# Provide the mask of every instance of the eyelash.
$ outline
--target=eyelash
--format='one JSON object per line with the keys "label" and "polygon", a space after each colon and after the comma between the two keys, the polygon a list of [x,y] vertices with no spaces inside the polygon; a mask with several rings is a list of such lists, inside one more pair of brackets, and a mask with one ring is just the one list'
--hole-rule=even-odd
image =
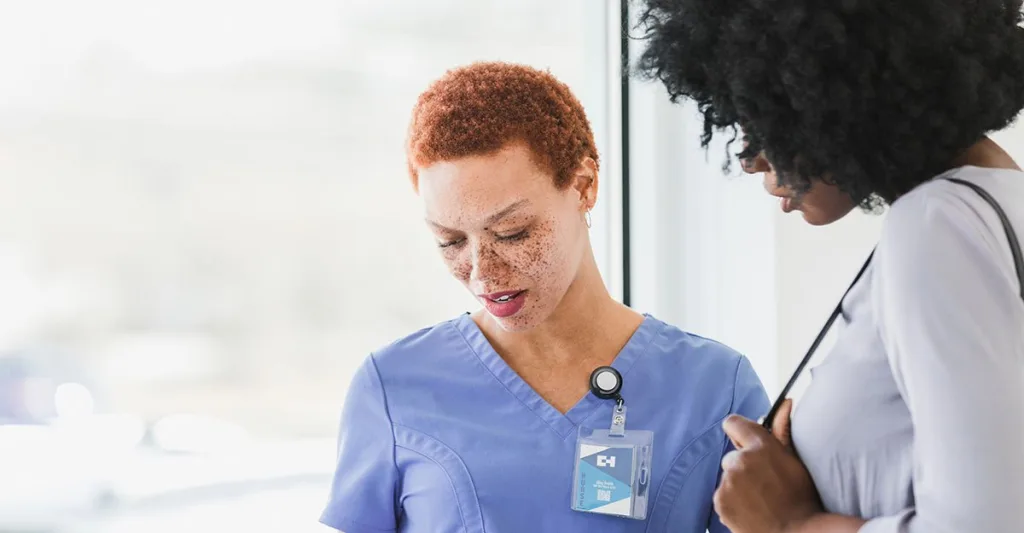
{"label": "eyelash", "polygon": [[512,242],[520,241],[528,237],[528,232],[524,229],[514,234],[505,236],[498,236],[497,239],[501,241]]}
{"label": "eyelash", "polygon": [[[529,235],[527,230],[523,230],[514,234],[505,236],[497,236],[496,239],[500,241],[509,242],[517,242],[526,239]],[[438,244],[439,248],[449,248],[461,244],[465,239],[459,239],[454,241],[444,242]]]}

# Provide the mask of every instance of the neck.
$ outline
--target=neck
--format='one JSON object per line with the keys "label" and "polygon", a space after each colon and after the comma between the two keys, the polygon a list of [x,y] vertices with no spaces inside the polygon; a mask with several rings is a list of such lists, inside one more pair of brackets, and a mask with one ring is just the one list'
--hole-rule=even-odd
{"label": "neck", "polygon": [[964,166],[973,166],[985,168],[1021,170],[1021,168],[1006,151],[1001,148],[998,144],[988,137],[984,137],[979,141],[971,146],[955,159],[953,163],[955,167]]}
{"label": "neck", "polygon": [[621,336],[621,330],[629,328],[630,335],[642,320],[642,316],[614,300],[605,286],[591,251],[586,257],[579,273],[550,317],[542,323],[526,331],[509,333],[498,326],[489,315],[484,314],[478,321],[491,341],[503,356],[518,359],[543,359],[552,364],[559,364],[578,359],[583,354],[593,354],[601,359],[607,351],[599,348],[610,338]]}

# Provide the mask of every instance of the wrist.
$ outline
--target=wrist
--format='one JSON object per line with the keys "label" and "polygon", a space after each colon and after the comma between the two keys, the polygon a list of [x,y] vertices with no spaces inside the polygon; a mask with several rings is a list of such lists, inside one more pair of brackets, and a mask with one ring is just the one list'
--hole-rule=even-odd
{"label": "wrist", "polygon": [[795,517],[785,524],[780,533],[813,533],[813,524],[820,515],[825,514],[819,510],[813,510],[796,517]]}

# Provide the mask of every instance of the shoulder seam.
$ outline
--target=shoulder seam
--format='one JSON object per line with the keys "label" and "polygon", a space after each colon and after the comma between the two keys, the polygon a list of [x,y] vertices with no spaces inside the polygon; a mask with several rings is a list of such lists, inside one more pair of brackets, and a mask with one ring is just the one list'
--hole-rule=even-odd
{"label": "shoulder seam", "polygon": [[385,416],[388,422],[392,438],[391,451],[392,466],[395,474],[395,479],[400,483],[396,484],[394,497],[396,514],[399,507],[399,495],[401,479],[399,470],[397,464],[397,440],[395,432],[395,424],[392,418],[387,398],[387,393],[378,367],[373,352],[371,352],[368,359],[378,386],[379,386]]}
{"label": "shoulder seam", "polygon": [[[732,386],[730,404],[728,410],[721,418],[718,423],[720,425],[728,416],[734,412],[736,404],[736,400],[738,385],[739,371],[745,356],[738,355],[734,371],[734,376]],[[729,439],[725,435],[719,455],[723,456],[729,444]]]}
{"label": "shoulder seam", "polygon": [[732,383],[732,389],[730,392],[730,403],[727,412],[723,415],[723,419],[733,412],[736,402],[736,393],[738,386],[739,369],[740,369],[744,355],[739,355],[736,359],[734,370],[734,375]]}

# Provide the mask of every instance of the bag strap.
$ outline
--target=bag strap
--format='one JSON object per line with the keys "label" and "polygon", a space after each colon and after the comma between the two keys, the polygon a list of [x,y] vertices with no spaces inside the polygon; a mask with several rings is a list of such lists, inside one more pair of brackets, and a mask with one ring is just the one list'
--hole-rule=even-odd
{"label": "bag strap", "polygon": [[991,194],[977,184],[957,178],[946,178],[950,181],[970,188],[986,201],[994,210],[999,217],[1005,232],[1013,258],[1018,279],[1020,283],[1020,294],[1022,299],[1024,299],[1024,257],[1017,236],[1011,223],[1007,215],[1000,205]]}
{"label": "bag strap", "polygon": [[842,314],[842,303],[863,275],[874,256],[874,249],[869,255],[853,280],[842,296],[823,327],[820,331],[807,352],[800,362],[797,367],[762,421],[762,426],[771,431],[772,424],[774,419],[790,391],[821,344],[837,318]]}
{"label": "bag strap", "polygon": [[[762,421],[762,426],[770,431],[774,419],[795,383],[801,375],[812,357],[817,350],[836,320],[842,312],[842,305],[847,296],[863,275],[871,261],[874,254],[874,249],[866,260],[812,344]],[[1007,237],[1020,287],[1020,296],[1024,301],[1024,256],[1015,232],[1006,213],[995,199],[985,189],[971,182],[956,178],[944,178],[950,181],[970,188],[989,204],[998,215]]]}

